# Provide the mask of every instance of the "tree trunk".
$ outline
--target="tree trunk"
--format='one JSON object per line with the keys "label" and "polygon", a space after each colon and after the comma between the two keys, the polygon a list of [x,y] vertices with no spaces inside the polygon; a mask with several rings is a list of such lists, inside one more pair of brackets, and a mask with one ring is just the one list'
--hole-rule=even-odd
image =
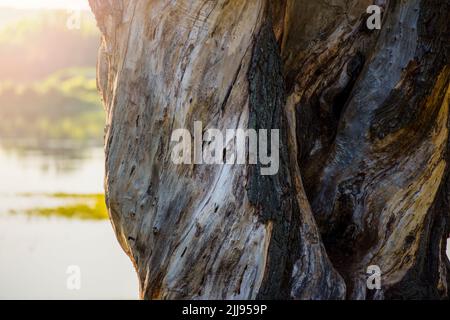
{"label": "tree trunk", "polygon": [[[98,84],[107,112],[105,186],[109,211],[118,240],[133,262],[139,277],[141,298],[148,299],[333,299],[448,298],[450,264],[445,252],[450,227],[448,151],[449,95],[450,66],[448,62],[450,3],[445,0],[376,1],[383,8],[381,30],[368,30],[366,9],[373,0],[334,0],[330,3],[316,0],[176,0],[89,0],[103,35],[99,54]],[[194,121],[202,121],[204,129],[280,129],[279,172],[275,175],[260,175],[261,164],[175,165],[171,159],[173,130],[185,128],[194,133]],[[366,284],[370,264],[380,266],[382,286],[380,290],[369,290]],[[233,141],[228,139],[223,158],[233,149]]]}

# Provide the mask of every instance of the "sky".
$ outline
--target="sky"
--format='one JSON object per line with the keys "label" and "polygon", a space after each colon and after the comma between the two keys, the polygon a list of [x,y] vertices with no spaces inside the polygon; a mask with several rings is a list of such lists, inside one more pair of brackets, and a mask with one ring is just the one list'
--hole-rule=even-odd
{"label": "sky", "polygon": [[0,0],[0,7],[9,7],[23,9],[33,9],[37,8],[50,9],[89,9],[88,0]]}

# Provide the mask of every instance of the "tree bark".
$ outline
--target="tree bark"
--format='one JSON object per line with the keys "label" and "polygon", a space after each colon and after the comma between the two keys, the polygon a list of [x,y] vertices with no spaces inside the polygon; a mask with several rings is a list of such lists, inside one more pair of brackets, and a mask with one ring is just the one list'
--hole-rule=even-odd
{"label": "tree bark", "polygon": [[[98,86],[108,115],[105,140],[106,162],[105,190],[110,216],[119,242],[134,264],[139,278],[141,297],[147,299],[339,299],[448,298],[450,264],[445,252],[450,228],[448,151],[449,97],[450,66],[448,62],[450,3],[445,0],[377,1],[383,10],[382,30],[366,29],[367,9],[372,0],[334,0],[330,2],[311,0],[176,0],[89,0],[102,34],[98,68]],[[202,121],[204,129],[280,129],[280,170],[275,176],[260,175],[260,165],[175,165],[171,160],[171,134],[176,129],[185,128],[194,133],[194,121]],[[377,264],[382,270],[382,288],[374,291],[366,288],[367,268]],[[227,141],[223,157],[233,148],[233,141]]]}

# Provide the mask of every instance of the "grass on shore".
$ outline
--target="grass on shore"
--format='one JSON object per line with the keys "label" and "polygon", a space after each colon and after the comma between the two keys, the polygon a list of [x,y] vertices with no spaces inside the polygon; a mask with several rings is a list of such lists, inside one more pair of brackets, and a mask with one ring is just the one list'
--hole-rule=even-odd
{"label": "grass on shore", "polygon": [[[93,220],[103,220],[108,219],[108,214],[105,202],[105,198],[103,194],[76,194],[54,193],[56,194],[45,195],[49,197],[61,199],[67,199],[67,203],[68,204],[56,207],[40,208],[39,207],[26,210],[23,212],[29,215],[36,216],[51,217],[53,216],[58,217],[62,217],[70,219]],[[31,194],[26,196],[32,196]]]}

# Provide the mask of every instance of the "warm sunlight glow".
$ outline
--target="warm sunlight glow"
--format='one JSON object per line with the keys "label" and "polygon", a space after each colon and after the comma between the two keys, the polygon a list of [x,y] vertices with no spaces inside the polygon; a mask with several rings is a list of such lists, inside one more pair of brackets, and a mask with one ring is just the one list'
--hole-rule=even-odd
{"label": "warm sunlight glow", "polygon": [[88,0],[0,0],[0,7],[8,7],[24,9],[34,9],[38,8],[47,9],[89,9]]}

